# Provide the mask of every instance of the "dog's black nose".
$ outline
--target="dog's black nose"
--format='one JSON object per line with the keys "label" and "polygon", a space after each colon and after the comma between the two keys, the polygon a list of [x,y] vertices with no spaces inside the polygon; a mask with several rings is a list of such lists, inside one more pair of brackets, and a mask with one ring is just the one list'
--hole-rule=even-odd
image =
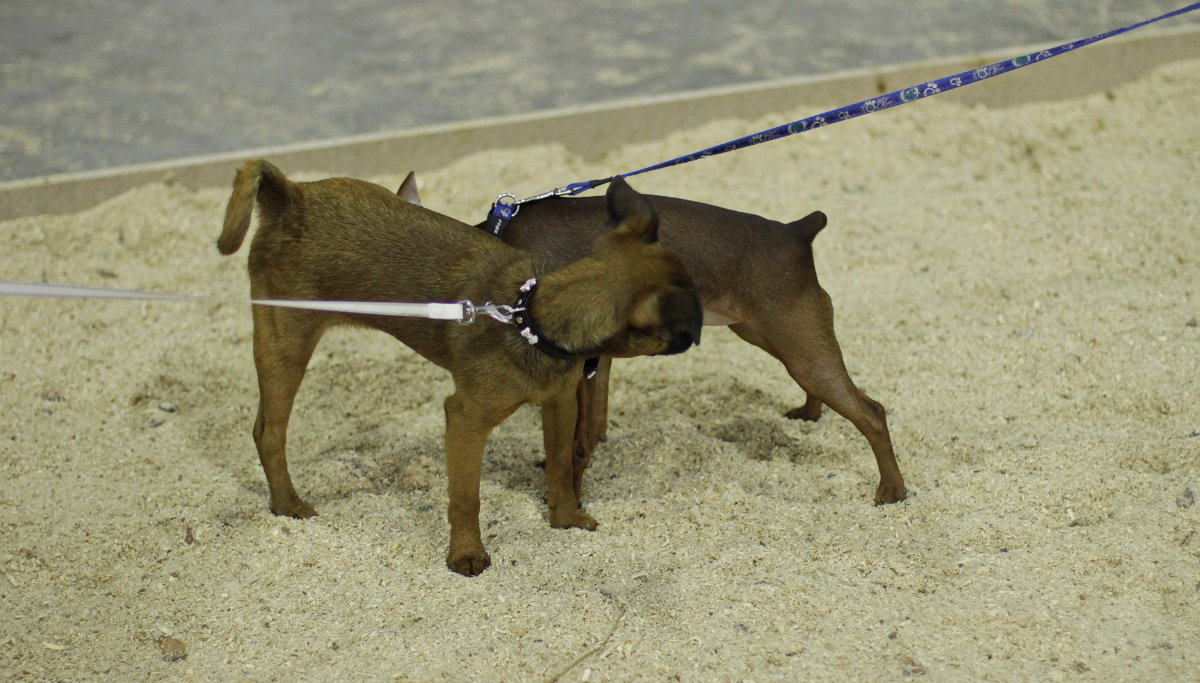
{"label": "dog's black nose", "polygon": [[699,337],[693,337],[691,332],[685,330],[673,335],[669,343],[668,348],[665,354],[669,355],[681,353],[687,350],[694,345],[699,345]]}

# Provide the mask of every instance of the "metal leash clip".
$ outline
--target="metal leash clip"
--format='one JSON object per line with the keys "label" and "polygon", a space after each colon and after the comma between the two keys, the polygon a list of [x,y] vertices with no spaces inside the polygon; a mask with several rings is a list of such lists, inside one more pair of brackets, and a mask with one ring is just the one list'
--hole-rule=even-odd
{"label": "metal leash clip", "polygon": [[467,300],[460,302],[463,308],[462,324],[472,324],[480,312],[503,324],[512,324],[514,315],[525,309],[504,304],[498,305],[491,302],[478,306]]}
{"label": "metal leash clip", "polygon": [[565,188],[556,188],[540,194],[531,196],[517,202],[518,207],[522,204],[538,201],[552,197],[563,196],[570,194],[569,188],[563,187]]}
{"label": "metal leash clip", "polygon": [[551,190],[537,195],[531,196],[516,202],[515,207],[519,208],[520,205],[553,197],[568,196],[573,196],[601,185],[612,181],[616,176],[609,176],[611,177],[588,181],[572,183],[566,186],[557,188]]}

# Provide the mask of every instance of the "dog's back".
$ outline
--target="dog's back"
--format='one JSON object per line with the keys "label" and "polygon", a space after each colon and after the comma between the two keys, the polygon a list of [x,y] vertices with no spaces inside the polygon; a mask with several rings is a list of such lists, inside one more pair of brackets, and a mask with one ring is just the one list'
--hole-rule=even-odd
{"label": "dog's back", "polygon": [[331,178],[313,182],[293,182],[269,162],[258,160],[247,163],[237,172],[217,249],[223,254],[233,254],[245,240],[255,203],[259,209],[259,226],[253,240],[248,263],[256,296],[271,297],[398,301],[457,300],[462,297],[459,264],[470,264],[470,272],[486,269],[487,263],[512,259],[511,248],[451,218],[409,203],[380,185],[352,178]]}
{"label": "dog's back", "polygon": [[[756,215],[698,202],[671,197],[651,196],[660,218],[659,236],[663,245],[679,256],[693,277],[707,308],[723,298],[733,297],[737,308],[746,308],[759,293],[747,284],[747,277],[754,273],[773,290],[783,287],[805,290],[818,287],[811,248],[814,237],[826,224],[826,216],[820,212],[814,212],[799,220],[786,224]],[[602,228],[606,208],[602,197],[556,198],[523,206],[506,231],[504,241],[561,263],[581,258]]]}
{"label": "dog's back", "polygon": [[[312,182],[293,182],[267,161],[246,162],[235,178],[218,247],[224,255],[237,250],[247,235],[254,206],[258,206],[258,222],[247,260],[252,298],[342,301],[428,302],[487,301],[513,296],[513,291],[492,291],[493,274],[530,258],[526,254],[452,218],[414,205],[377,184],[351,178],[330,178]],[[260,321],[286,318],[293,324],[323,329],[336,325],[366,326],[387,332],[438,366],[448,365],[447,326],[411,318],[379,315],[314,311],[270,311],[256,306],[256,329],[274,324]],[[533,269],[527,263],[513,279],[527,278]],[[478,326],[472,333],[491,331],[489,326]]]}

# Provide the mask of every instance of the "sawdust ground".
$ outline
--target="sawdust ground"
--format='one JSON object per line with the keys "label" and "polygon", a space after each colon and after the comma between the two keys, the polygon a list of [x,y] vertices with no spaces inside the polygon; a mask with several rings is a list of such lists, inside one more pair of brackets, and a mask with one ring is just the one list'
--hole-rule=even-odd
{"label": "sawdust ground", "polygon": [[[852,376],[886,407],[912,497],[902,505],[871,506],[876,471],[865,440],[839,415],[804,424],[780,417],[803,397],[778,363],[725,331],[709,328],[703,347],[680,357],[617,364],[610,435],[587,478],[588,509],[602,524],[596,533],[551,530],[545,520],[537,412],[522,409],[491,438],[482,487],[483,518],[494,567],[471,581],[446,571],[441,401],[450,389],[446,375],[383,335],[335,331],[319,347],[296,407],[290,443],[293,478],[321,516],[303,522],[271,516],[250,433],[256,400],[248,311],[236,305],[0,300],[0,672],[7,679],[496,679],[799,679],[1194,680],[1200,649],[1198,411],[1200,212],[1200,62],[1174,64],[1136,82],[1080,100],[988,110],[932,101],[635,180],[638,189],[708,201],[787,221],[821,208],[832,222],[816,242],[818,273],[837,306],[839,335]],[[5,278],[240,297],[247,292],[243,255],[221,259],[213,247],[227,192],[155,185],[138,189],[77,215],[20,219],[0,225]],[[553,145],[478,156],[438,171],[404,159],[387,185],[417,167],[427,206],[475,222],[496,192],[527,194],[570,181],[636,167],[818,110],[808,106],[754,120],[718,123],[584,163]],[[299,177],[319,177],[321,169],[284,169]]]}

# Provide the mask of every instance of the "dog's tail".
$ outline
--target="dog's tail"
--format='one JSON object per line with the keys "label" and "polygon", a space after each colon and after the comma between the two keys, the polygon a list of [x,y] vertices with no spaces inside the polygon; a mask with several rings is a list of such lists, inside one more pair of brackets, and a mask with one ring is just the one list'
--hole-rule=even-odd
{"label": "dog's tail", "polygon": [[233,189],[226,211],[222,232],[217,243],[219,252],[224,255],[232,254],[240,248],[248,231],[254,206],[257,200],[262,203],[260,208],[271,215],[277,215],[290,203],[291,183],[277,167],[263,159],[246,162],[237,172],[233,184]]}
{"label": "dog's tail", "polygon": [[789,227],[794,228],[803,239],[810,245],[818,233],[827,225],[827,217],[822,211],[814,211],[808,215],[790,224]]}

